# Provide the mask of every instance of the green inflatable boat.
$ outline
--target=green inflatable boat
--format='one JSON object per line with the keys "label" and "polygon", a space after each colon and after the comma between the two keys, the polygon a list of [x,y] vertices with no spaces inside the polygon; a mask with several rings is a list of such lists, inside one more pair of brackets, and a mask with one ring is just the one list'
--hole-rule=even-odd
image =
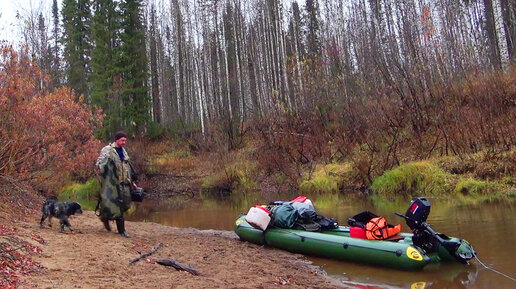
{"label": "green inflatable boat", "polygon": [[[472,247],[467,241],[457,238],[445,236],[432,230],[425,222],[428,213],[422,212],[423,206],[427,206],[428,212],[430,207],[424,198],[419,198],[412,202],[407,212],[409,216],[397,214],[407,219],[407,223],[414,233],[400,233],[389,240],[372,240],[350,237],[350,227],[340,226],[336,229],[324,230],[317,232],[311,232],[299,230],[271,227],[264,231],[255,228],[245,221],[245,215],[239,216],[234,225],[234,230],[241,240],[246,241],[260,245],[264,245],[297,253],[340,260],[356,262],[405,270],[420,270],[430,263],[447,262],[457,262],[466,263],[476,255]],[[424,214],[415,215],[409,212],[414,206],[418,206],[419,212]]]}

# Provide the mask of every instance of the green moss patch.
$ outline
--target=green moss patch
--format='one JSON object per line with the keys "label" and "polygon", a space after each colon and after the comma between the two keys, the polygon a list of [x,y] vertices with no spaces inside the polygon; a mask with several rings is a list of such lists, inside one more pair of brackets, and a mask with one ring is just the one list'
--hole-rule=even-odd
{"label": "green moss patch", "polygon": [[352,168],[350,163],[337,164],[319,165],[317,166],[311,179],[302,181],[299,185],[299,189],[302,194],[309,195],[315,193],[336,193],[341,191],[344,185],[350,178]]}
{"label": "green moss patch", "polygon": [[464,201],[470,202],[473,201],[478,201],[493,200],[498,198],[503,195],[503,189],[501,185],[493,182],[476,180],[471,178],[466,179],[461,179],[457,184],[454,191],[456,195]]}
{"label": "green moss patch", "polygon": [[59,193],[58,199],[61,201],[67,201],[76,202],[80,203],[83,209],[90,210],[94,210],[97,203],[97,198],[100,192],[101,188],[99,181],[96,179],[91,179],[84,184],[75,183],[64,188],[62,192]]}
{"label": "green moss patch", "polygon": [[453,189],[452,185],[454,177],[429,161],[419,161],[407,163],[386,172],[381,176],[375,178],[371,186],[374,193],[384,197],[411,197],[424,195],[427,196],[442,196]]}
{"label": "green moss patch", "polygon": [[256,164],[249,162],[236,162],[226,166],[225,168],[208,176],[203,179],[201,187],[203,192],[231,192],[235,190],[240,190],[245,191],[254,189],[258,187],[254,179],[256,170]]}

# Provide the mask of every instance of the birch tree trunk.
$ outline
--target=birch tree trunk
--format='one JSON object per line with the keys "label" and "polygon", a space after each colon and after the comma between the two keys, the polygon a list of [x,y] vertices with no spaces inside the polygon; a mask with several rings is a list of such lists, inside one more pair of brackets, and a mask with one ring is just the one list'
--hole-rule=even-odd
{"label": "birch tree trunk", "polygon": [[184,112],[182,100],[184,96],[183,89],[183,69],[182,58],[183,43],[181,33],[182,27],[182,23],[181,8],[179,4],[178,0],[171,0],[171,6],[172,14],[174,21],[174,27],[175,31],[173,40],[176,45],[174,52],[175,70],[175,77],[177,101],[177,106],[178,116],[182,117]]}
{"label": "birch tree trunk", "polygon": [[504,24],[501,4],[500,0],[492,0],[493,10],[493,15],[496,34],[498,52],[500,59],[501,67],[505,72],[509,66],[509,53],[507,43],[507,39]]}

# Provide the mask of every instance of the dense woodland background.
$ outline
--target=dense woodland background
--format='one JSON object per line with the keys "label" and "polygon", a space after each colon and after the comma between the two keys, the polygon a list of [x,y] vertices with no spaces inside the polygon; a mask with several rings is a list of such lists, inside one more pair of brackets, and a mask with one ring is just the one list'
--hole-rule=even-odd
{"label": "dense woodland background", "polygon": [[[8,43],[4,49],[2,89],[7,89],[7,63],[16,61],[28,71],[37,65],[43,76],[29,79],[34,94],[71,94],[87,116],[81,119],[91,127],[76,135],[73,123],[69,129],[85,148],[95,141],[91,133],[106,139],[114,130],[125,129],[133,136],[155,139],[173,135],[191,139],[194,149],[213,150],[218,147],[230,150],[240,147],[246,136],[260,141],[258,153],[265,170],[276,169],[293,178],[302,174],[300,167],[351,159],[362,183],[369,184],[374,176],[407,160],[424,159],[436,155],[461,155],[483,151],[496,154],[513,148],[516,143],[516,77],[513,64],[516,59],[516,2],[509,0],[375,0],[332,1],[214,0],[172,0],[168,1],[110,0],[53,0],[52,6],[23,11],[19,16],[21,46],[9,49]],[[2,117],[2,142],[0,146],[0,168],[5,172],[22,170],[15,160],[39,151],[42,165],[55,142],[36,142],[28,149],[15,150],[23,141],[11,142],[15,129]],[[66,146],[72,156],[83,154],[76,146]],[[20,102],[31,101],[22,95]],[[41,147],[50,147],[41,154]]]}
{"label": "dense woodland background", "polygon": [[0,39],[0,219],[2,288],[16,288],[19,276],[43,269],[29,257],[41,251],[34,241],[44,244],[45,240],[24,223],[40,205],[44,196],[54,195],[63,201],[78,201],[84,209],[94,210],[101,189],[93,167],[103,145],[110,141],[113,132],[122,129],[129,133],[128,153],[139,174],[138,184],[146,189],[146,198],[160,198],[160,203],[142,203],[138,210],[149,213],[186,208],[194,200],[203,200],[202,205],[214,207],[220,197],[234,209],[276,200],[276,196],[308,195],[319,208],[344,204],[339,197],[368,198],[378,207],[400,199],[421,196],[457,202],[516,201],[516,0],[111,0],[27,0],[33,4],[18,11],[16,29],[9,31],[12,42]]}

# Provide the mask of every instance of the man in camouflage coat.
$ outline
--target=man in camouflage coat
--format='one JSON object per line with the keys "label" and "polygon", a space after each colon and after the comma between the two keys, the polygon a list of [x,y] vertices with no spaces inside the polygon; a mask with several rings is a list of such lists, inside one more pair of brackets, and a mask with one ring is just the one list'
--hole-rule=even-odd
{"label": "man in camouflage coat", "polygon": [[101,151],[100,155],[97,160],[96,165],[99,170],[99,174],[102,188],[100,194],[100,200],[99,204],[100,214],[100,218],[107,230],[111,231],[109,220],[116,220],[117,229],[119,234],[125,237],[130,237],[125,230],[123,213],[129,209],[131,201],[131,194],[132,190],[137,188],[135,182],[135,174],[129,162],[129,157],[124,147],[128,138],[124,132],[120,131],[115,133],[114,138],[114,142],[104,147]]}

